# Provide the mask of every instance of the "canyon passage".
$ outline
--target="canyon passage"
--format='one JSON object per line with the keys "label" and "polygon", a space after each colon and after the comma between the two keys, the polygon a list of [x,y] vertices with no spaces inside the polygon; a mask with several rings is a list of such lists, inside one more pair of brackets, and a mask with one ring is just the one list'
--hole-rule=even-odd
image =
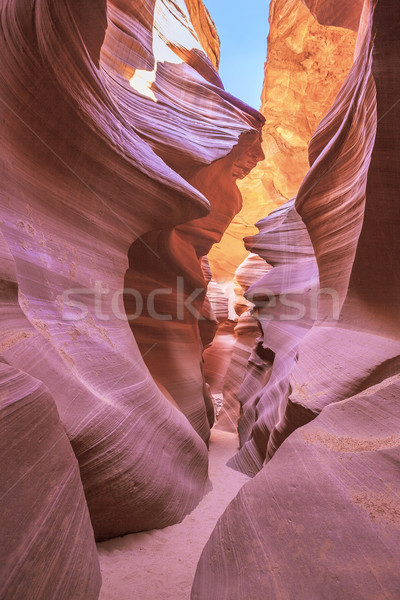
{"label": "canyon passage", "polygon": [[[0,510],[2,542],[0,549],[0,600],[151,600],[162,597],[177,600],[371,600],[400,598],[400,404],[400,211],[398,198],[400,186],[400,5],[397,0],[272,0],[259,10],[249,2],[242,10],[269,29],[260,106],[252,107],[233,95],[218,71],[225,38],[219,37],[210,0],[0,0],[0,109],[1,113],[0,240]],[[245,30],[234,44],[246,55]]]}

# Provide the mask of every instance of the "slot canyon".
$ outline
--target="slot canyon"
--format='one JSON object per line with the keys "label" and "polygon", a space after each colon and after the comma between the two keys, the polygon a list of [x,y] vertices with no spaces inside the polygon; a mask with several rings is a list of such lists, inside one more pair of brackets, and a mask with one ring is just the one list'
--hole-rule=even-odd
{"label": "slot canyon", "polygon": [[269,27],[260,110],[233,96],[218,72],[222,45],[212,15],[201,0],[0,0],[0,91],[1,137],[0,220],[0,600],[400,600],[400,0],[270,0],[261,14],[244,1],[241,9]]}

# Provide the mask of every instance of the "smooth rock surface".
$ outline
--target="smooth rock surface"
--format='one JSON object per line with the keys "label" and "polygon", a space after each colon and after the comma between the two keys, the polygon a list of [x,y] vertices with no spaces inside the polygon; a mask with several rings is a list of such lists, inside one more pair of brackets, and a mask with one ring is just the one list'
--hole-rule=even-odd
{"label": "smooth rock surface", "polygon": [[258,223],[259,234],[246,240],[248,249],[259,254],[274,268],[248,290],[246,297],[254,302],[263,337],[253,354],[238,396],[243,406],[239,429],[242,447],[228,464],[255,477],[241,491],[221,517],[200,559],[192,592],[192,600],[273,599],[277,598],[367,600],[399,598],[400,487],[399,384],[400,352],[399,319],[400,293],[399,265],[391,258],[398,255],[400,217],[397,194],[399,173],[398,86],[400,5],[392,0],[365,1],[362,11],[358,3],[306,2],[321,22],[353,28],[359,23],[354,64],[327,114],[318,127],[309,145],[310,168],[295,198]]}
{"label": "smooth rock surface", "polygon": [[400,593],[399,555],[400,533],[400,505],[398,491],[400,452],[399,421],[399,377],[359,396],[328,407],[316,420],[292,434],[284,443],[274,457],[254,479],[245,485],[220,519],[200,559],[192,591],[192,600],[263,600],[299,598],[329,600],[333,598],[373,600],[380,598],[396,600]]}
{"label": "smooth rock surface", "polygon": [[[162,320],[152,319],[153,328],[134,340],[124,307],[124,287],[135,256],[140,262],[134,265],[145,292],[149,279],[153,290],[170,288],[169,278],[183,277],[185,294],[205,285],[199,262],[240,208],[240,194],[234,179],[246,175],[259,158],[262,116],[225,92],[211,60],[203,49],[196,32],[217,64],[216,32],[199,3],[145,0],[134,3],[118,0],[84,3],[75,0],[30,2],[4,1],[1,7],[1,112],[3,123],[0,212],[5,246],[14,275],[11,296],[5,284],[2,354],[7,363],[44,383],[54,399],[77,460],[85,494],[97,540],[178,522],[196,506],[208,488],[206,444],[214,411],[205,390],[201,364],[202,341],[196,317],[178,322],[173,333]],[[218,203],[210,194],[210,180],[218,187]],[[166,380],[157,370],[161,358],[168,371]],[[139,268],[155,261],[142,279]],[[170,348],[168,334],[175,333],[175,350]],[[178,231],[177,227],[194,220],[195,224]],[[143,304],[148,307],[148,295],[142,295]],[[188,12],[197,16],[193,26]]]}
{"label": "smooth rock surface", "polygon": [[20,600],[24,598],[40,600],[53,598],[59,600],[97,600],[100,588],[101,578],[93,531],[81,481],[78,464],[59,418],[54,401],[42,383],[0,361],[0,460],[1,464],[0,483],[1,542],[0,553],[0,600]]}
{"label": "smooth rock surface", "polygon": [[[309,152],[311,167],[300,187],[293,208],[287,203],[288,216],[283,218],[285,207],[273,213],[258,224],[261,233],[247,240],[248,248],[256,252],[276,268],[254,286],[253,295],[259,296],[258,317],[264,333],[263,346],[276,352],[272,375],[267,384],[244,395],[250,412],[244,411],[245,432],[239,456],[232,461],[235,467],[254,474],[295,428],[306,423],[331,402],[340,401],[398,372],[400,349],[398,310],[400,295],[398,267],[390,261],[384,265],[379,263],[380,249],[385,247],[390,255],[397,252],[398,238],[393,229],[399,218],[395,195],[398,170],[395,157],[384,186],[379,164],[383,164],[383,147],[398,156],[396,127],[383,118],[391,108],[391,118],[395,118],[398,108],[393,90],[393,70],[399,58],[396,43],[388,44],[386,35],[374,32],[384,32],[388,9],[395,13],[397,9],[382,2],[377,7],[373,23],[374,7],[366,3],[360,27],[354,64],[331,108],[318,127],[310,143]],[[374,142],[382,139],[380,147]]]}
{"label": "smooth rock surface", "polygon": [[266,119],[263,129],[263,141],[262,146],[265,157],[239,185],[243,198],[243,209],[233,220],[221,241],[212,248],[209,261],[216,280],[231,280],[236,270],[248,253],[243,245],[243,238],[258,233],[254,224],[295,196],[309,168],[308,155],[308,145],[320,121],[330,107],[353,63],[356,33],[339,27],[327,27],[318,23],[300,0],[272,0],[269,13],[270,31],[268,38],[268,49],[260,110]]}

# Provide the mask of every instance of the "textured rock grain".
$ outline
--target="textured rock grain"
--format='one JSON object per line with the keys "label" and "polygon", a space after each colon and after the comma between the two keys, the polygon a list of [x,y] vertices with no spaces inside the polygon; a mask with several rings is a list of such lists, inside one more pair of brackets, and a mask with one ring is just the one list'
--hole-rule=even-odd
{"label": "textured rock grain", "polygon": [[400,579],[398,567],[398,549],[400,541],[400,507],[397,482],[400,457],[399,437],[399,378],[395,379],[367,393],[328,407],[314,422],[299,430],[286,440],[273,459],[253,480],[245,485],[221,517],[201,557],[192,590],[192,600],[263,600],[270,598],[329,599],[333,598],[374,600],[378,598],[397,599],[400,593]]}
{"label": "textured rock grain", "polygon": [[271,377],[247,404],[251,411],[244,418],[246,434],[242,441],[245,445],[233,463],[247,472],[256,472],[295,428],[309,421],[332,401],[340,401],[397,372],[399,364],[398,308],[400,290],[398,268],[390,262],[383,264],[379,257],[381,248],[386,247],[390,255],[397,252],[398,238],[393,229],[398,221],[398,212],[393,194],[398,176],[395,158],[383,185],[379,165],[384,164],[383,147],[398,157],[396,128],[382,118],[389,108],[394,119],[398,108],[392,83],[399,50],[395,43],[388,45],[384,22],[382,2],[377,7],[373,24],[373,6],[366,3],[361,21],[354,64],[331,108],[318,127],[309,145],[310,169],[300,187],[293,206],[284,219],[285,206],[259,223],[260,234],[247,240],[247,246],[276,268],[254,287],[253,294],[262,298],[257,314],[264,333],[263,345],[276,353]]}
{"label": "textured rock grain", "polygon": [[309,145],[310,167],[295,198],[258,223],[259,234],[246,240],[248,249],[264,258],[274,268],[248,290],[246,297],[254,302],[263,337],[253,356],[238,394],[243,412],[239,425],[242,448],[229,464],[256,477],[244,486],[219,521],[200,559],[192,593],[193,600],[220,600],[280,598],[398,599],[400,592],[398,553],[400,539],[399,470],[399,387],[400,350],[399,319],[400,294],[399,265],[391,259],[399,253],[399,216],[397,192],[399,181],[399,113],[398,86],[400,5],[392,0],[366,1],[362,7],[356,2],[306,2],[321,23],[359,30],[353,65],[331,107],[317,129]]}
{"label": "textured rock grain", "polygon": [[101,583],[99,563],[92,528],[76,459],[60,421],[54,401],[42,383],[0,361],[0,456],[1,462],[0,487],[0,509],[2,524],[2,540],[0,552],[0,600],[8,600],[56,598],[60,600],[97,600]]}
{"label": "textured rock grain", "polygon": [[[206,447],[212,418],[201,369],[202,342],[196,318],[177,323],[175,329],[162,328],[163,321],[153,320],[154,331],[134,338],[124,307],[123,289],[133,265],[141,280],[140,290],[176,287],[177,276],[183,277],[185,294],[200,285],[206,288],[199,261],[239,209],[240,195],[234,180],[245,175],[260,155],[259,136],[263,118],[224,91],[214,65],[200,44],[196,30],[216,64],[218,50],[214,29],[200,3],[168,0],[129,2],[118,0],[84,3],[71,0],[56,3],[46,0],[34,3],[6,0],[1,7],[1,114],[3,119],[1,213],[2,231],[14,280],[2,288],[6,310],[1,345],[6,362],[44,383],[54,399],[76,457],[96,537],[100,539],[176,523],[194,508],[208,488]],[[223,209],[210,194],[210,180],[214,181],[220,194],[227,193]],[[161,361],[168,369],[166,380],[157,370]],[[172,356],[167,335],[175,336],[176,345]],[[140,277],[140,268],[145,264],[154,271]],[[176,285],[171,287],[164,269],[169,268]],[[188,8],[197,20],[191,24]],[[195,219],[200,225],[182,225]]]}
{"label": "textured rock grain", "polygon": [[331,105],[353,62],[356,33],[337,27],[327,27],[319,24],[300,0],[272,0],[270,6],[270,32],[268,38],[268,51],[260,109],[266,120],[263,130],[263,151],[266,157],[239,185],[243,198],[243,209],[234,219],[220,243],[216,244],[210,254],[210,261],[215,279],[232,279],[237,267],[247,255],[242,239],[256,233],[255,223],[293,197],[296,193],[309,168],[308,155],[308,145],[320,121]]}

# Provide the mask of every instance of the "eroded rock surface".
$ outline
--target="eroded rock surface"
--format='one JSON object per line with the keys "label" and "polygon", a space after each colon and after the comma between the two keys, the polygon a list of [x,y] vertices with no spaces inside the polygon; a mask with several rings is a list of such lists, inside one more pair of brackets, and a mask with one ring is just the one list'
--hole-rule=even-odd
{"label": "eroded rock surface", "polygon": [[394,600],[400,596],[400,579],[398,565],[398,549],[400,541],[400,506],[397,486],[400,451],[398,398],[400,390],[397,378],[367,393],[328,407],[315,421],[292,434],[269,464],[250,482],[245,485],[220,519],[200,559],[192,593],[192,600],[226,600],[292,598],[335,598],[373,600],[382,597]]}
{"label": "eroded rock surface", "polygon": [[[288,204],[259,223],[260,234],[247,240],[247,246],[273,265],[274,269],[251,290],[257,301],[258,317],[264,333],[263,346],[276,352],[271,379],[258,392],[256,397],[257,411],[252,410],[253,430],[234,463],[247,472],[256,472],[295,428],[307,422],[331,402],[340,401],[397,372],[399,361],[398,317],[394,308],[399,302],[398,269],[391,264],[377,265],[380,248],[387,247],[396,252],[398,242],[391,226],[399,220],[392,185],[398,177],[396,167],[388,178],[384,202],[378,164],[382,157],[382,143],[397,156],[396,130],[382,118],[390,107],[396,112],[396,100],[384,77],[393,82],[392,70],[397,59],[397,52],[377,36],[374,43],[374,31],[384,30],[384,25],[373,21],[373,7],[366,4],[361,22],[354,64],[331,108],[318,127],[309,145],[310,169],[300,187],[293,206]],[[376,278],[372,276],[371,265],[375,261]]]}
{"label": "eroded rock surface", "polygon": [[0,361],[0,383],[1,387],[0,406],[0,457],[1,461],[0,488],[0,502],[2,541],[0,551],[0,599],[7,600],[56,598],[62,600],[96,600],[101,586],[100,570],[93,532],[76,458],[60,421],[54,401],[42,383]]}
{"label": "eroded rock surface", "polygon": [[[261,156],[260,133],[264,118],[225,92],[216,70],[219,49],[215,29],[200,2],[159,0],[132,2],[117,0],[83,3],[72,0],[56,3],[46,0],[35,3],[7,0],[1,6],[1,112],[4,123],[1,204],[2,233],[14,277],[11,291],[3,285],[6,313],[3,321],[2,356],[13,367],[42,382],[53,397],[77,460],[96,539],[177,523],[194,508],[208,488],[206,445],[214,412],[203,379],[201,360],[203,344],[196,314],[178,316],[170,323],[153,316],[147,329],[149,294],[152,290],[172,291],[155,310],[167,313],[182,280],[183,300],[201,287],[195,305],[199,312],[203,311],[206,283],[199,263],[240,208],[240,193],[234,181],[245,176]],[[127,322],[125,283],[139,292],[144,307],[139,319]]]}
{"label": "eroded rock surface", "polygon": [[337,598],[398,599],[400,591],[396,554],[399,542],[399,431],[400,295],[398,187],[400,174],[398,75],[400,7],[395,1],[273,0],[262,115],[227,93],[218,75],[219,43],[215,26],[200,0],[19,1],[4,0],[0,9],[2,63],[0,69],[2,135],[0,271],[0,420],[5,424],[0,447],[6,465],[0,495],[6,517],[1,600],[52,597],[96,600],[100,583],[94,540],[175,524],[193,510],[208,489],[207,447],[216,404],[219,428],[233,431],[238,423],[241,449],[228,464],[254,477],[226,510],[203,552],[193,589],[193,599]]}
{"label": "eroded rock surface", "polygon": [[296,195],[309,168],[308,145],[320,121],[330,107],[353,62],[356,33],[339,27],[327,27],[318,23],[300,0],[272,0],[270,6],[270,32],[268,38],[268,50],[260,109],[266,120],[263,130],[263,150],[265,157],[239,185],[243,198],[243,208],[230,225],[221,242],[215,245],[210,254],[210,263],[216,280],[231,280],[238,266],[245,258],[247,254],[242,242],[243,238],[257,233],[255,223]]}
{"label": "eroded rock surface", "polygon": [[239,424],[242,448],[229,464],[254,476],[226,510],[204,550],[193,587],[192,600],[259,598],[399,598],[398,549],[400,540],[399,499],[399,392],[400,343],[398,309],[400,302],[399,266],[390,258],[398,254],[400,223],[397,196],[399,173],[399,110],[397,73],[400,53],[400,6],[390,0],[363,3],[305,2],[322,24],[359,29],[353,65],[332,106],[319,125],[309,145],[310,168],[294,199],[258,223],[259,234],[246,240],[248,249],[257,253],[274,267],[245,294],[254,304],[263,335],[258,365],[250,363],[239,395],[242,399],[242,414]]}

